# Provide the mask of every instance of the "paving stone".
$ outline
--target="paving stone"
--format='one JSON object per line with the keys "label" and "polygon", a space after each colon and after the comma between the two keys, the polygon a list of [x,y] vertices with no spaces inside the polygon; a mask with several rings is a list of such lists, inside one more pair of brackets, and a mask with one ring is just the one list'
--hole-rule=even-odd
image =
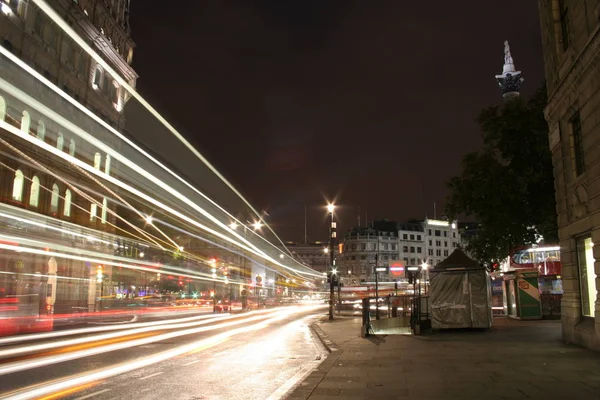
{"label": "paving stone", "polygon": [[531,322],[500,319],[494,321],[494,327],[488,331],[475,332],[465,331],[442,332],[421,337],[392,336],[364,339],[359,337],[360,323],[360,317],[356,321],[345,319],[321,324],[322,330],[340,351],[331,354],[308,379],[309,385],[322,379],[310,396],[310,400],[329,399],[482,399],[486,400],[509,399],[557,399],[562,397],[583,400],[600,398],[600,356],[588,350],[563,344],[560,340],[560,322],[535,321]]}

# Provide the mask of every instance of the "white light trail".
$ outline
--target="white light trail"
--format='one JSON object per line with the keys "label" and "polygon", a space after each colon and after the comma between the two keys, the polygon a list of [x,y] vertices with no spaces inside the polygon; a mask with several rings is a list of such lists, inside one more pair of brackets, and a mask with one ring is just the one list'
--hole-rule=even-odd
{"label": "white light trail", "polygon": [[[250,322],[259,321],[269,317],[269,315],[254,315],[243,319],[220,323],[215,325],[190,328],[179,331],[173,332],[121,342],[99,346],[91,348],[62,354],[46,356],[0,365],[0,376],[31,369],[55,364],[77,359],[138,346],[171,339],[183,336],[232,327],[238,325]],[[272,313],[275,315],[266,321],[278,321],[285,312],[279,309]],[[265,320],[260,323],[265,323]]]}
{"label": "white light trail", "polygon": [[[57,381],[51,381],[45,384],[38,385],[19,391],[11,392],[2,397],[14,400],[26,400],[35,399],[53,394],[68,389],[80,386],[119,375],[138,369],[159,363],[172,358],[202,349],[216,345],[233,336],[266,328],[271,324],[282,319],[282,315],[277,315],[273,317],[249,326],[233,329],[217,335],[150,356],[113,366],[97,371],[82,374]],[[288,310],[287,314],[290,315],[297,313],[323,307],[305,307]]]}
{"label": "white light trail", "polygon": [[[302,274],[319,277],[321,275],[294,269],[281,263],[268,255],[247,240],[241,239],[253,247],[250,248],[221,233],[202,224],[154,198],[138,190],[122,181],[100,171],[80,160],[61,151],[47,143],[38,140],[32,136],[3,121],[0,121],[0,127],[29,142],[40,147],[69,162],[76,165],[91,174],[99,176],[120,187],[175,216],[199,228],[236,245],[283,268]],[[35,101],[5,81],[0,78],[0,87],[16,97],[25,97],[22,101],[30,100]],[[181,200],[185,199],[195,208],[202,209],[188,199],[181,196]],[[73,129],[81,131],[83,135],[89,135],[75,126]],[[51,111],[41,104],[40,107],[46,108],[49,113]],[[71,123],[65,120],[66,125]],[[174,191],[174,195],[180,194]],[[220,224],[228,228],[226,224]],[[114,152],[115,159],[118,157]]]}
{"label": "white light trail", "polygon": [[157,321],[159,324],[151,324],[145,327],[131,327],[125,331],[121,331],[112,333],[96,335],[82,338],[71,339],[27,346],[18,346],[20,347],[4,350],[0,350],[0,357],[11,357],[31,353],[50,350],[63,347],[79,345],[89,343],[143,333],[152,332],[159,330],[165,330],[185,328],[196,326],[205,325],[220,320],[224,320],[234,318],[229,314],[205,316],[198,321],[182,323],[180,322],[171,323],[168,321]]}
{"label": "white light trail", "polygon": [[[259,222],[264,223],[262,216],[225,177],[160,114],[126,81],[97,53],[68,24],[43,0],[31,0],[85,51],[100,65],[133,97],[137,100],[183,144],[245,203],[254,213],[259,218]],[[111,131],[133,146],[141,153],[185,184],[197,193],[204,197],[214,205],[239,223],[240,221],[216,203],[206,196],[154,158],[137,146],[132,143],[94,115],[95,119],[103,125],[107,126]],[[292,254],[287,248],[284,243],[268,224],[265,224],[291,256]],[[276,246],[269,242],[276,250]],[[56,86],[52,85],[56,89],[61,92]]]}
{"label": "white light trail", "polygon": [[[2,338],[0,338],[0,346],[10,345],[20,343],[58,338],[84,334],[96,333],[100,332],[131,329],[149,326],[153,326],[187,322],[191,321],[214,318],[214,314],[204,315],[199,316],[147,322],[118,324],[112,325],[90,327],[64,330],[32,334],[13,336]],[[220,316],[230,315],[228,314],[222,314]]]}

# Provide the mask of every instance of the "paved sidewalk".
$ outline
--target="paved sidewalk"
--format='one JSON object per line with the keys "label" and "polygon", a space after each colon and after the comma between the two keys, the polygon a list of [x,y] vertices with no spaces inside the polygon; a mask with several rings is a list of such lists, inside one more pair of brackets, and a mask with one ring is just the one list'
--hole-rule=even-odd
{"label": "paved sidewalk", "polygon": [[559,321],[518,321],[501,318],[494,320],[494,327],[487,331],[444,331],[425,336],[380,336],[364,339],[360,337],[360,318],[339,318],[334,321],[323,321],[314,328],[331,350],[331,355],[288,396],[288,400],[379,399],[483,399],[487,400],[506,399],[600,399],[600,354],[561,342]]}

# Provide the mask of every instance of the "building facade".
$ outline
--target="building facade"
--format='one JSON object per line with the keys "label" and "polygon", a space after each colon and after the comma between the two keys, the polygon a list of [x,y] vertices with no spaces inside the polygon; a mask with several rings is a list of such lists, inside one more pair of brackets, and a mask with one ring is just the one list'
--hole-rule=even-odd
{"label": "building facade", "polygon": [[567,341],[600,350],[600,300],[598,296],[600,269],[600,247],[594,244],[600,242],[600,2],[596,0],[538,0],[548,96],[548,104],[545,112],[549,127],[549,143],[553,160],[564,293],[562,297],[562,318],[563,338]]}
{"label": "building facade", "polygon": [[[109,185],[101,187],[96,179],[63,159],[63,154],[85,163],[111,176],[118,175],[118,165],[106,154],[76,134],[75,129],[81,129],[93,137],[107,136],[103,127],[86,114],[86,110],[114,128],[124,127],[123,111],[128,95],[112,77],[100,66],[44,12],[31,1],[19,0],[3,0],[0,9],[0,42],[5,53],[0,55],[0,76],[6,89],[0,90],[0,119],[9,126],[0,131],[2,162],[0,166],[0,203],[4,216],[1,222],[4,232],[18,234],[18,220],[41,222],[58,230],[78,231],[80,236],[52,238],[58,243],[71,248],[117,256],[143,254],[133,242],[127,245],[115,236],[116,190]],[[132,287],[142,287],[154,278],[144,273],[120,273],[108,266],[92,265],[88,262],[29,254],[3,251],[0,255],[0,270],[7,272],[0,283],[4,295],[41,297],[40,311],[63,312],[85,309],[94,311],[105,287],[117,287],[129,293]],[[52,0],[47,4],[129,84],[135,88],[137,76],[131,66],[134,44],[131,38],[128,20],[130,1]],[[80,109],[60,95],[60,90],[86,109]],[[41,150],[42,146],[50,146],[61,154]],[[109,147],[118,148],[118,141],[104,141]],[[55,85],[56,89],[42,83],[44,79]],[[26,72],[30,67],[35,73]]]}
{"label": "building facade", "polygon": [[[344,237],[340,247],[340,252],[337,258],[337,268],[341,278],[351,284],[359,284],[362,282],[370,282],[375,280],[374,273],[375,266],[388,266],[391,261],[398,260],[399,256],[399,250],[398,231],[387,226],[378,228],[377,223],[369,227],[353,227]],[[379,274],[380,279],[385,280],[389,279],[388,274]]]}
{"label": "building facade", "polygon": [[456,248],[460,247],[460,236],[457,221],[452,221],[432,219],[427,219],[423,220],[422,225],[425,236],[425,253],[424,257],[428,266],[434,266],[449,256]]}
{"label": "building facade", "polygon": [[425,234],[422,223],[419,221],[414,221],[398,224],[399,252],[399,260],[403,262],[405,266],[416,266],[426,262],[425,251]]}

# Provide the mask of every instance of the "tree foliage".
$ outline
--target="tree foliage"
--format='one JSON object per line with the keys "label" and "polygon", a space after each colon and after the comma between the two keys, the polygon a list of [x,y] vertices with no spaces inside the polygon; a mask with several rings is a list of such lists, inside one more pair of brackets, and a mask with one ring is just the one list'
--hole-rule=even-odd
{"label": "tree foliage", "polygon": [[527,101],[519,97],[502,105],[484,109],[477,119],[483,135],[484,147],[480,152],[466,154],[462,161],[462,173],[448,181],[450,192],[447,200],[446,213],[451,217],[462,215],[475,217],[480,225],[478,233],[469,243],[467,250],[482,261],[494,262],[504,258],[517,246],[535,243],[541,234],[547,242],[557,239],[556,210],[551,153],[548,144],[548,127],[544,117],[544,110],[547,100],[545,87],[540,89]]}

